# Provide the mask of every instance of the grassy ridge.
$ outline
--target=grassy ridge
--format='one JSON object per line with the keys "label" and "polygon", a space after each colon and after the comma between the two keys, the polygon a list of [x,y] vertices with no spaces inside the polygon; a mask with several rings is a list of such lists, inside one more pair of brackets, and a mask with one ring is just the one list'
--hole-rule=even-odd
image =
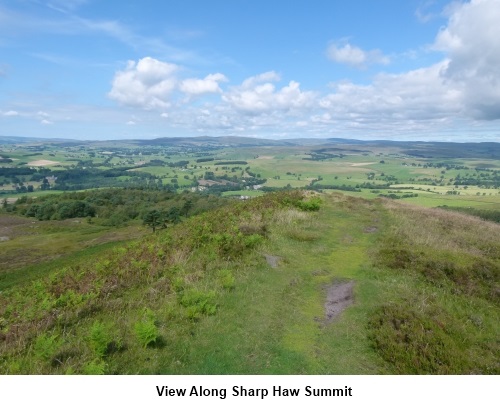
{"label": "grassy ridge", "polygon": [[50,262],[66,255],[77,254],[90,247],[114,241],[130,240],[144,234],[148,231],[142,226],[135,224],[128,227],[116,228],[89,223],[84,219],[80,218],[61,221],[39,221],[29,218],[0,214],[0,221],[1,236],[5,236],[7,240],[1,241],[0,260],[0,290],[4,288],[3,280],[7,277],[16,277],[15,272],[21,277],[21,273],[29,273],[38,268],[44,263]]}
{"label": "grassy ridge", "polygon": [[[11,372],[87,372],[89,367],[103,364],[102,356],[94,356],[85,331],[97,322],[104,323],[103,330],[117,330],[122,332],[121,336],[109,337],[109,345],[115,347],[130,347],[125,356],[117,356],[116,369],[109,367],[105,371],[118,370],[122,372],[139,368],[139,372],[147,372],[135,356],[145,350],[147,345],[135,346],[143,339],[136,339],[142,322],[150,321],[158,328],[172,316],[179,317],[182,329],[217,311],[218,297],[232,288],[235,270],[240,262],[239,258],[263,240],[266,233],[265,214],[283,204],[300,204],[300,194],[296,193],[284,201],[276,200],[271,197],[252,202],[254,208],[248,212],[249,205],[237,205],[233,208],[198,216],[183,226],[158,236],[152,236],[127,248],[118,248],[92,263],[82,263],[53,272],[47,279],[37,281],[26,287],[7,292],[0,297],[2,310],[2,351],[8,352],[6,371]],[[133,369],[121,365],[121,361],[133,361]],[[151,343],[161,344],[160,336],[152,336]],[[122,314],[117,321],[115,316],[110,319],[107,314]],[[64,366],[52,371],[53,364]]]}
{"label": "grassy ridge", "polygon": [[[7,373],[236,374],[498,373],[498,307],[499,253],[498,226],[455,213],[412,208],[391,201],[358,199],[339,194],[316,196],[297,192],[270,194],[187,219],[183,224],[96,256],[92,262],[76,262],[48,273],[47,277],[0,294],[0,368]],[[354,280],[354,304],[332,323],[325,322],[326,287],[343,280]],[[275,259],[272,267],[265,258]]]}
{"label": "grassy ridge", "polygon": [[393,363],[398,373],[479,374],[496,374],[500,373],[499,352],[500,317],[498,309],[500,302],[499,286],[500,274],[500,234],[498,225],[460,214],[387,203],[393,226],[386,234],[377,253],[377,276],[386,278],[387,303],[379,307],[372,316],[370,323],[372,337],[376,348],[387,361]]}
{"label": "grassy ridge", "polygon": [[67,267],[84,261],[90,261],[96,258],[107,252],[112,248],[127,244],[127,240],[118,240],[116,241],[103,242],[94,246],[83,247],[79,250],[72,252],[64,251],[64,255],[51,260],[48,257],[46,262],[41,260],[36,264],[32,264],[22,268],[9,271],[0,272],[0,291],[20,286],[26,283],[36,280],[61,268]]}

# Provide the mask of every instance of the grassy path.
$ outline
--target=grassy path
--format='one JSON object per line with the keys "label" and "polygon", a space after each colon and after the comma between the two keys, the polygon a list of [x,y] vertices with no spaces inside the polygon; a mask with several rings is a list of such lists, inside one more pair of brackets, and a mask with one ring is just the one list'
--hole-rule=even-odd
{"label": "grassy path", "polygon": [[[366,277],[369,258],[367,253],[373,244],[380,227],[380,215],[378,210],[360,203],[343,202],[332,197],[318,214],[317,223],[319,227],[316,231],[322,236],[308,248],[298,248],[288,253],[296,255],[290,270],[295,273],[300,274],[305,283],[303,290],[297,293],[302,296],[302,314],[284,336],[283,343],[290,350],[298,352],[309,360],[307,373],[330,374],[365,374],[381,372],[367,338],[366,327],[369,302],[375,298],[374,285]],[[326,287],[341,280],[355,280],[354,304],[331,323],[325,324],[324,319],[326,292]]]}
{"label": "grassy path", "polygon": [[[376,284],[367,276],[368,268],[368,252],[374,241],[381,225],[380,210],[374,205],[332,195],[328,196],[320,211],[289,226],[273,229],[269,243],[248,264],[248,269],[240,268],[237,288],[221,302],[221,312],[193,328],[193,338],[184,344],[177,343],[173,351],[185,353],[181,359],[170,359],[170,365],[158,371],[164,373],[235,374],[358,374],[382,373],[381,363],[368,342],[366,324],[370,304],[376,297]],[[336,320],[328,325],[325,320],[326,287],[345,278],[355,280],[355,303]],[[282,258],[278,268],[272,269],[262,257],[265,252]]]}

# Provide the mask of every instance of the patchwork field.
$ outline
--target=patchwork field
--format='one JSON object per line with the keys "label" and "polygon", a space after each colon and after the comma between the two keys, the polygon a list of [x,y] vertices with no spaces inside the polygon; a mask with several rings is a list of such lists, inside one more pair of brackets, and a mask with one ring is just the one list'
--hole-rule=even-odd
{"label": "patchwork field", "polygon": [[324,145],[287,141],[280,145],[275,140],[272,146],[261,145],[266,141],[245,140],[229,142],[217,137],[214,141],[187,139],[176,144],[157,141],[146,142],[68,143],[4,145],[0,149],[0,198],[15,198],[23,195],[36,196],[38,191],[82,190],[98,187],[122,187],[150,185],[181,191],[186,189],[234,195],[250,195],[248,191],[260,189],[264,191],[285,188],[308,188],[356,192],[368,198],[380,195],[395,198],[407,198],[409,202],[426,206],[437,206],[441,205],[481,207],[495,209],[500,199],[500,154],[498,144],[464,144],[463,155],[453,144],[448,150],[438,143],[420,144],[372,142],[338,143],[325,141]]}

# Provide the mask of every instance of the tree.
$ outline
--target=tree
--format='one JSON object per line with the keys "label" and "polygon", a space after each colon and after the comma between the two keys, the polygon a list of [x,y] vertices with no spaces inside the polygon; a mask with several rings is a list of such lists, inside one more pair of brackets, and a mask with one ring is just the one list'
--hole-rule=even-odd
{"label": "tree", "polygon": [[192,209],[193,205],[193,201],[189,199],[184,203],[184,204],[181,210],[181,214],[187,217],[190,210]]}
{"label": "tree", "polygon": [[36,211],[36,218],[40,220],[50,220],[53,215],[54,215],[56,211],[55,206],[51,201],[47,201],[40,205]]}
{"label": "tree", "polygon": [[46,190],[50,189],[50,185],[49,181],[45,178],[44,178],[40,187],[41,190]]}
{"label": "tree", "polygon": [[152,228],[152,232],[154,233],[157,227],[161,225],[164,221],[162,219],[162,215],[157,209],[147,212],[143,219],[143,223],[148,226]]}
{"label": "tree", "polygon": [[172,207],[166,214],[164,217],[164,222],[168,222],[174,224],[180,222],[180,209],[177,207]]}

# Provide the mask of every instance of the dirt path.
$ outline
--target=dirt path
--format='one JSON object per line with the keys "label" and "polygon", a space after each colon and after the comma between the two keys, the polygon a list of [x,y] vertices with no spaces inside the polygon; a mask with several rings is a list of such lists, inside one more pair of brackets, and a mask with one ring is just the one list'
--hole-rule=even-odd
{"label": "dirt path", "polygon": [[325,304],[325,317],[327,322],[331,322],[343,312],[348,306],[352,305],[354,301],[353,294],[354,281],[348,281],[336,283],[330,286],[327,291],[327,298]]}
{"label": "dirt path", "polygon": [[264,254],[266,261],[271,268],[276,268],[278,267],[282,257],[270,255],[268,254]]}
{"label": "dirt path", "polygon": [[60,164],[60,162],[56,161],[47,160],[41,159],[43,160],[39,160],[28,162],[27,166],[46,166],[51,165]]}

